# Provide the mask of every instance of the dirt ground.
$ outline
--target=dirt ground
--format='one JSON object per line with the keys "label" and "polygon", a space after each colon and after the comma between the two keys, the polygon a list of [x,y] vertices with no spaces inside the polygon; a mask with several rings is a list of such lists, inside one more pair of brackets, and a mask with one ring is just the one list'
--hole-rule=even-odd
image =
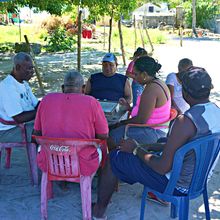
{"label": "dirt ground", "polygon": [[[12,160],[12,168],[8,170],[2,168],[0,178],[0,219],[5,220],[36,220],[40,219],[40,187],[32,187],[28,176],[27,163],[22,150],[18,150],[14,152]],[[188,40],[183,42],[183,47],[179,47],[179,41],[176,40],[164,45],[155,46],[154,56],[162,65],[161,78],[164,79],[168,73],[177,71],[177,67],[178,61],[182,58],[187,57],[193,60],[194,65],[205,67],[210,74],[213,80],[214,89],[212,91],[211,98],[216,104],[220,106],[220,70],[219,61],[220,41],[192,41]],[[76,68],[76,53],[66,53],[64,54],[46,54],[36,57],[44,84],[46,92],[60,91],[60,85],[62,84],[63,76],[67,70]],[[138,183],[131,186],[127,184],[120,186],[119,192],[114,194],[112,201],[107,211],[108,220],[134,220],[139,219],[140,201],[140,197],[142,188]],[[48,211],[49,219],[54,220],[58,220],[62,219],[69,220],[77,220],[81,219],[81,205],[79,184],[69,184],[70,191],[63,191],[55,184],[54,190],[55,198],[49,201]],[[212,178],[208,184],[209,200],[211,215],[211,219],[220,219],[220,186],[219,182],[220,168],[220,163],[218,162]],[[104,51],[82,52],[82,72],[86,80],[90,74],[101,70],[101,61]],[[152,203],[148,203],[144,219],[165,220],[169,219],[169,207],[163,207]],[[205,219],[204,209],[202,197],[190,202],[190,210],[189,219]],[[0,78],[2,79],[11,69],[11,63],[10,56],[5,55],[1,55],[0,62]],[[35,76],[31,81],[31,85],[35,94],[40,98],[40,92]],[[125,69],[120,58],[118,72],[124,73]],[[93,190],[93,201],[95,199],[97,191]]]}

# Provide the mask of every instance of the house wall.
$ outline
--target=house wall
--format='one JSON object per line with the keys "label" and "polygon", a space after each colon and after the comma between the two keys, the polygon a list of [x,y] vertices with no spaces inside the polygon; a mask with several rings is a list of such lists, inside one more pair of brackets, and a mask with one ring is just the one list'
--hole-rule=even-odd
{"label": "house wall", "polygon": [[153,15],[149,16],[143,16],[143,27],[146,28],[146,27],[151,28],[156,28],[158,27],[160,23],[164,23],[166,25],[172,25],[172,27],[175,23],[175,16],[173,15],[158,15],[152,16]]}

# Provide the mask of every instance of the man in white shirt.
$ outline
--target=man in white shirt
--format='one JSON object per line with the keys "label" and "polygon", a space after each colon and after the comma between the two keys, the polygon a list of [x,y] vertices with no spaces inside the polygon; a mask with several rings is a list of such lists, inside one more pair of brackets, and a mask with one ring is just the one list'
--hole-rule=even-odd
{"label": "man in white shirt", "polygon": [[[28,82],[31,78],[33,76],[34,70],[32,58],[27,53],[21,52],[16,54],[13,60],[14,65],[11,73],[5,79],[0,82],[0,118],[7,121],[14,121],[19,124],[20,123],[26,123],[26,129],[27,141],[30,142],[31,140],[31,135],[33,128],[33,121],[35,117],[37,109],[38,104],[38,100],[33,94],[29,86]],[[0,122],[0,142],[18,142],[22,141],[22,137],[20,128],[15,125],[5,125]]]}

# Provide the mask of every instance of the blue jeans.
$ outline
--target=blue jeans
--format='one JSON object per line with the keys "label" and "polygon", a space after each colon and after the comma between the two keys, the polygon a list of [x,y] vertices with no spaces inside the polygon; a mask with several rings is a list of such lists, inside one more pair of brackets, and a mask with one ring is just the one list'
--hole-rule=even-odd
{"label": "blue jeans", "polygon": [[140,84],[133,80],[132,84],[132,88],[133,102],[133,106],[135,106],[136,105],[137,97],[142,94],[142,93],[144,89],[144,87]]}

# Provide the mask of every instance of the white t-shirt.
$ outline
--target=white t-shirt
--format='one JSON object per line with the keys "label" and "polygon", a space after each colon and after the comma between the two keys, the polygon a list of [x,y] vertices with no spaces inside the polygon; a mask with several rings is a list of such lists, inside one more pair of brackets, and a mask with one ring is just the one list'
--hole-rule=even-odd
{"label": "white t-shirt", "polygon": [[167,75],[166,82],[167,85],[170,85],[174,87],[174,94],[173,99],[178,107],[183,113],[187,110],[188,110],[190,106],[186,102],[183,98],[182,95],[182,85],[179,83],[177,78],[176,73],[171,73]]}
{"label": "white t-shirt", "polygon": [[[38,102],[38,100],[33,94],[30,87],[29,88],[28,82],[24,81],[22,82],[24,83],[19,83],[13,76],[9,75],[5,78],[5,79],[0,82],[0,117],[5,120],[12,121],[13,119],[12,117],[21,113],[25,111],[29,111],[34,110]],[[16,126],[10,125],[5,125],[1,123],[0,124],[0,130],[7,130],[12,128]]]}

